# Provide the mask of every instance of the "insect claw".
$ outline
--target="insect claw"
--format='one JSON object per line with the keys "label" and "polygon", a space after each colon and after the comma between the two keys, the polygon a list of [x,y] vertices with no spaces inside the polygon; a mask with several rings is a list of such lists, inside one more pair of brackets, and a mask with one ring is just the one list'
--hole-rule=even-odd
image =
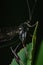
{"label": "insect claw", "polygon": [[27,22],[24,23],[29,27],[33,27],[37,24],[36,23],[32,25],[31,25]]}

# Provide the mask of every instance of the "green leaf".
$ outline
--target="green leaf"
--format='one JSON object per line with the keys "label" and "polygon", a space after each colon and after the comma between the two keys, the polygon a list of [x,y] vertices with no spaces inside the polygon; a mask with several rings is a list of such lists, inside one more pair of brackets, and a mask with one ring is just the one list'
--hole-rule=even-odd
{"label": "green leaf", "polygon": [[36,60],[35,65],[43,65],[43,41],[42,41],[40,46],[38,56]]}
{"label": "green leaf", "polygon": [[[32,40],[32,59],[34,59],[35,47],[36,43],[37,33],[38,21],[36,23],[35,31],[34,29]],[[33,60],[32,61],[33,63]]]}
{"label": "green leaf", "polygon": [[33,61],[27,60],[27,65],[31,65],[31,62]]}
{"label": "green leaf", "polygon": [[34,48],[36,43],[36,36],[38,24],[38,22],[37,20],[36,25],[33,35],[32,40],[32,48]]}

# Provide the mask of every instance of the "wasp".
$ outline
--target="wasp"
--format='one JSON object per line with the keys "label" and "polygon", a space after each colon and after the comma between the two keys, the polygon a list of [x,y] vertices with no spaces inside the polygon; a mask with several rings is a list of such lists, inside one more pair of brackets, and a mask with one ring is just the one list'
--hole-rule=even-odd
{"label": "wasp", "polygon": [[[26,44],[25,46],[27,36],[29,29],[30,28],[35,26],[37,24],[35,23],[34,25],[30,25],[30,22],[32,18],[33,13],[35,6],[35,5],[37,2],[37,0],[35,0],[35,3],[32,9],[32,11],[30,10],[29,1],[27,0],[27,4],[29,13],[29,20],[28,20],[23,23],[22,22],[19,26],[18,25],[16,29],[10,31],[6,31],[6,34],[3,33],[1,37],[0,35],[0,40],[1,44],[3,42],[11,42],[9,41],[14,42],[11,40],[15,39],[15,36],[17,41],[17,37],[19,39],[20,43],[18,44],[17,45],[15,49],[13,51],[12,45],[10,43],[9,45],[12,52],[13,53],[16,60],[19,65],[20,65],[20,61],[21,59],[19,57],[16,52],[20,45],[21,44],[22,44],[25,51],[27,57],[28,51],[27,53]],[[23,62],[22,65],[24,65]],[[5,46],[7,46],[6,44]],[[15,42],[15,44],[16,44],[16,43]],[[2,47],[3,47],[3,46],[2,45]],[[22,62],[23,61],[21,61],[21,62]]]}

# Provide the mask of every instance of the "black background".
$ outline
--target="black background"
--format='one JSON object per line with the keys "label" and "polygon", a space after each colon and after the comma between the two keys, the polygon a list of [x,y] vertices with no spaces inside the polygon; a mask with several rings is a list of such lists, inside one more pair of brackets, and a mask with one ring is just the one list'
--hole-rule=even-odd
{"label": "black background", "polygon": [[[11,0],[13,1],[9,0],[1,0],[0,3],[0,29],[1,27],[12,26],[10,27],[18,25],[28,19],[29,18],[28,14],[29,16],[28,10],[27,3],[26,5],[26,0],[18,0],[20,1],[16,0]],[[36,5],[35,12],[34,10],[33,18],[31,22],[32,24],[36,22],[38,19],[39,23],[37,37],[37,42],[38,40],[37,47],[39,46],[38,42],[39,44],[43,37],[43,33],[42,35],[43,31],[42,33],[43,29],[43,13],[42,15],[43,11],[43,2],[40,0],[41,1],[38,0],[37,4]],[[0,65],[8,65],[11,61],[13,56],[9,48],[1,48],[0,51]],[[31,1],[31,3],[32,3],[32,2]],[[32,7],[32,6],[31,5],[31,7]]]}

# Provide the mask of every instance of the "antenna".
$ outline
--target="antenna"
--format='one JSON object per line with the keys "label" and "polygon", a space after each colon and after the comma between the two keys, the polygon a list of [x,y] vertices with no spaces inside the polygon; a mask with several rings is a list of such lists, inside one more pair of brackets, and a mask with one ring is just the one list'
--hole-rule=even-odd
{"label": "antenna", "polygon": [[30,9],[29,2],[29,0],[27,0],[27,4],[29,12],[29,21],[31,21],[34,10],[37,2],[37,0],[35,0],[35,2],[32,8],[32,12]]}

